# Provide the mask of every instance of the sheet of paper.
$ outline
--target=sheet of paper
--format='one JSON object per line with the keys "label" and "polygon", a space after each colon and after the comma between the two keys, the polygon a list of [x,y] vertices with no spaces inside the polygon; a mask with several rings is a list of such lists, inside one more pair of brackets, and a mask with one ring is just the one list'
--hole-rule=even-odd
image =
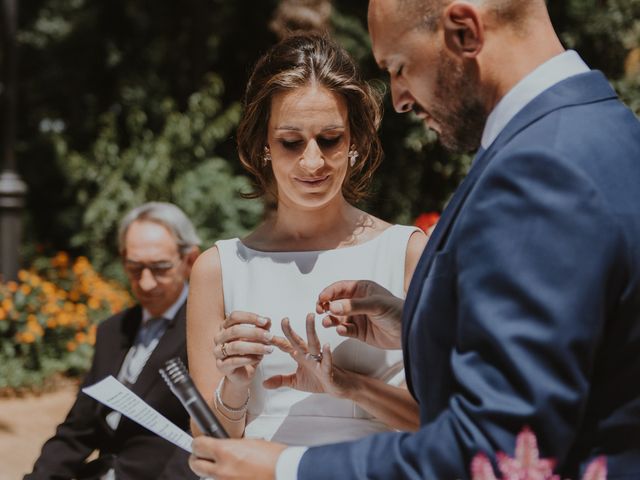
{"label": "sheet of paper", "polygon": [[150,406],[111,375],[96,384],[82,389],[82,391],[96,400],[113,409],[163,438],[187,451],[192,453],[191,445],[193,438],[157,411]]}

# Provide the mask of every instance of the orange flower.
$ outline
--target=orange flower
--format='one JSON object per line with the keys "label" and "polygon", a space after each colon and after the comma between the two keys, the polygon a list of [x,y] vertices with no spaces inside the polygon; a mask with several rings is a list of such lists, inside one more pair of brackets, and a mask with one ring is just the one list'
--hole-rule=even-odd
{"label": "orange flower", "polygon": [[32,290],[30,285],[26,284],[22,284],[19,289],[25,296],[30,294]]}
{"label": "orange flower", "polygon": [[71,341],[68,341],[70,342],[67,342],[66,347],[67,351],[72,352],[76,350],[77,346],[75,342]]}
{"label": "orange flower", "polygon": [[58,252],[54,258],[51,261],[52,266],[57,267],[61,267],[63,268],[68,266],[69,261],[69,257],[67,253],[65,252]]}
{"label": "orange flower", "polygon": [[1,304],[3,309],[8,312],[12,310],[13,308],[13,303],[11,299],[7,298],[5,298],[2,302]]}
{"label": "orange flower", "polygon": [[7,316],[5,311],[4,309],[0,307],[0,320],[2,320],[6,319]]}
{"label": "orange flower", "polygon": [[56,293],[55,292],[56,288],[54,284],[50,282],[44,282],[42,288],[45,294],[52,296]]}
{"label": "orange flower", "polygon": [[90,309],[96,310],[100,308],[101,304],[101,302],[95,297],[91,297],[88,301],[88,305]]}
{"label": "orange flower", "polygon": [[60,326],[65,326],[69,325],[71,319],[69,314],[67,313],[59,313],[57,317],[57,321]]}
{"label": "orange flower", "polygon": [[83,332],[77,332],[74,338],[75,338],[76,342],[80,344],[82,343],[86,343],[87,337],[87,335]]}
{"label": "orange flower", "polygon": [[25,282],[27,281],[29,277],[29,273],[25,270],[19,270],[18,275],[18,277],[21,282]]}
{"label": "orange flower", "polygon": [[89,328],[87,341],[90,345],[94,345],[96,340],[96,336],[97,328],[95,324]]}
{"label": "orange flower", "polygon": [[72,268],[73,272],[77,275],[80,275],[84,273],[91,268],[88,259],[82,256],[77,259]]}
{"label": "orange flower", "polygon": [[58,325],[58,323],[55,318],[52,317],[48,319],[46,323],[47,327],[51,329],[55,329]]}
{"label": "orange flower", "polygon": [[27,325],[28,331],[32,333],[37,336],[42,336],[44,333],[43,329],[40,325],[39,323],[33,322],[30,321]]}
{"label": "orange flower", "polygon": [[18,289],[18,284],[14,281],[9,281],[8,283],[7,281],[7,286],[8,290],[12,293],[15,293]]}
{"label": "orange flower", "polygon": [[35,342],[35,335],[31,332],[24,332],[18,334],[18,342],[21,343],[30,344]]}

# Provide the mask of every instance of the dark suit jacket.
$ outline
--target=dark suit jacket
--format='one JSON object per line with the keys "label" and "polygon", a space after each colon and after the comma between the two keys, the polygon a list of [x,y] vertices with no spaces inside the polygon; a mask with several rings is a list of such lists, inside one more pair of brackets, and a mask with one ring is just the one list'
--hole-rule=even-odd
{"label": "dark suit jacket", "polygon": [[346,444],[309,449],[302,458],[298,478],[452,479],[468,478],[470,461],[480,450],[493,459],[499,450],[513,455],[517,433],[527,424],[537,434],[542,457],[555,457],[562,476],[576,479],[588,460],[602,453],[608,457],[609,479],[640,479],[640,122],[618,99],[602,74],[594,71],[568,78],[534,98],[504,129],[490,148],[476,159],[468,175],[448,205],[418,265],[406,300],[403,321],[403,343],[408,384],[420,405],[422,427],[417,434],[387,433]]}
{"label": "dark suit jacket", "polygon": [[[178,479],[197,479],[187,465],[189,454],[123,416],[115,432],[105,423],[105,416],[112,411],[80,391],[76,400],[64,422],[58,426],[55,436],[46,442],[31,474],[26,476],[24,480],[59,479],[73,479],[84,465],[84,460],[93,450],[98,449],[101,455],[115,455],[115,469],[119,479],[135,480]],[[184,304],[172,321],[145,365],[132,389],[135,393],[179,427],[188,431],[190,418],[180,403],[167,387],[157,371],[168,358],[179,356],[186,362],[186,325]],[[142,310],[139,305],[112,316],[98,326],[93,362],[82,386],[91,385],[110,375],[117,376],[124,359],[134,340],[142,319]]]}

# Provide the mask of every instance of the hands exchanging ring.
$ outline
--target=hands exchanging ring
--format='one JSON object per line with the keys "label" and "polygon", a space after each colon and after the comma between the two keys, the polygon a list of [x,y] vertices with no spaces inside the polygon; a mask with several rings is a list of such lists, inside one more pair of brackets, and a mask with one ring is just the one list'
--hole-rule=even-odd
{"label": "hands exchanging ring", "polygon": [[[272,376],[263,382],[264,387],[272,389],[286,387],[314,393],[328,393],[341,398],[348,397],[352,388],[351,378],[355,374],[334,365],[331,349],[328,344],[321,346],[316,330],[314,313],[309,313],[306,318],[307,342],[293,330],[288,318],[284,318],[281,325],[285,338],[275,336],[270,332],[271,320],[256,314],[235,311],[226,318],[222,328],[215,338],[214,353],[219,370],[233,383],[240,386],[248,386],[254,377],[257,366],[265,355],[273,351],[274,346],[286,353],[297,363],[296,372],[289,374]],[[324,289],[319,295],[316,307],[317,313],[329,313],[321,320],[324,327],[335,327],[339,335],[356,339],[380,348],[400,348],[402,300],[373,281],[339,281]]]}
{"label": "hands exchanging ring", "polygon": [[311,312],[306,318],[307,342],[292,329],[289,318],[282,319],[282,329],[287,339],[274,338],[274,344],[281,350],[289,354],[297,364],[296,372],[290,374],[273,376],[265,380],[262,384],[267,388],[272,389],[284,387],[315,393],[327,393],[340,398],[346,398],[349,392],[349,372],[334,365],[331,349],[328,344],[321,346],[315,327],[315,315]]}

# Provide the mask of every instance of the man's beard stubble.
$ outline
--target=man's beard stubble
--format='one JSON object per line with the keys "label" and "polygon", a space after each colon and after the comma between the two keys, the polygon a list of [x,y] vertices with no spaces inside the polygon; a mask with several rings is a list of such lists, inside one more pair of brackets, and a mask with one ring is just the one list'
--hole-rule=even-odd
{"label": "man's beard stubble", "polygon": [[468,65],[466,69],[463,65],[457,64],[443,52],[441,52],[436,81],[435,99],[439,102],[430,109],[433,117],[438,121],[440,128],[439,139],[444,148],[453,153],[464,153],[475,151],[480,145],[482,135],[488,115],[479,97],[479,85],[477,73]]}

